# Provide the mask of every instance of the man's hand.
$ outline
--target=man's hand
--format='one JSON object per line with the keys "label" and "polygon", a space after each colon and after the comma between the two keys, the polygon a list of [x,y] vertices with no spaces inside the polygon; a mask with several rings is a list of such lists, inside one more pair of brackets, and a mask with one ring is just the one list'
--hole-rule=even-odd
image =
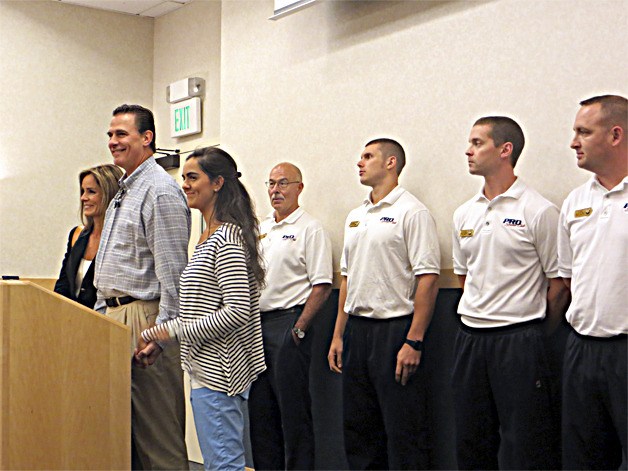
{"label": "man's hand", "polygon": [[134,351],[133,358],[133,362],[138,366],[143,366],[141,367],[147,366],[142,363],[142,362],[139,356],[139,353],[146,348],[147,344],[144,340],[140,335],[137,340],[137,345]]}
{"label": "man's hand", "polygon": [[404,343],[397,356],[397,362],[395,376],[396,381],[401,383],[402,387],[406,385],[409,379],[416,371],[420,363],[421,356],[421,352]]}
{"label": "man's hand", "polygon": [[138,339],[138,345],[135,350],[134,359],[135,364],[141,367],[146,367],[152,365],[156,360],[161,353],[163,349],[154,341],[149,342],[151,343],[146,343],[141,336]]}
{"label": "man's hand", "polygon": [[329,366],[331,371],[338,373],[342,373],[342,362],[343,342],[342,338],[333,337],[328,355],[328,360]]}

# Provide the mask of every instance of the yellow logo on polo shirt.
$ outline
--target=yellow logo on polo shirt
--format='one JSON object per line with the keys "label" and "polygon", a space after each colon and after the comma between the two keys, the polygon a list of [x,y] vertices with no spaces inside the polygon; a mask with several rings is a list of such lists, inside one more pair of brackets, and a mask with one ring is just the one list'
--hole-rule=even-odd
{"label": "yellow logo on polo shirt", "polygon": [[360,222],[361,221],[352,221],[351,223],[350,221],[349,227],[351,227],[351,228],[359,226]]}
{"label": "yellow logo on polo shirt", "polygon": [[461,238],[465,238],[472,237],[474,234],[474,229],[464,229],[460,230],[460,236]]}
{"label": "yellow logo on polo shirt", "polygon": [[260,240],[264,239],[267,235],[267,233],[263,233],[265,234],[260,234],[259,236],[259,240]]}
{"label": "yellow logo on polo shirt", "polygon": [[592,208],[588,207],[590,208],[586,208],[575,210],[575,216],[576,218],[587,217],[591,215],[592,213]]}

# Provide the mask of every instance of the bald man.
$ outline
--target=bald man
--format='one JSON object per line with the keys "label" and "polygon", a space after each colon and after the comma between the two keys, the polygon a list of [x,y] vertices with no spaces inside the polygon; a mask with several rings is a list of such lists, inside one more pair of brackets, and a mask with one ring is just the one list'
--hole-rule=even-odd
{"label": "bald man", "polygon": [[261,222],[260,231],[261,246],[266,265],[266,286],[261,294],[262,328],[267,369],[252,386],[249,402],[250,429],[255,470],[280,469],[314,469],[314,436],[309,393],[309,371],[313,320],[331,293],[332,271],[332,259],[330,239],[320,223],[299,206],[299,197],[304,187],[301,171],[292,163],[280,163],[273,168],[266,183],[273,211]]}

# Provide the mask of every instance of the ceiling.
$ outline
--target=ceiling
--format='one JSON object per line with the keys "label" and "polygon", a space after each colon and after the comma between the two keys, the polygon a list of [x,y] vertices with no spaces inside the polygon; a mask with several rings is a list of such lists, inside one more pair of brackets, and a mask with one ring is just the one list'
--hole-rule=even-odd
{"label": "ceiling", "polygon": [[175,10],[192,1],[193,0],[54,0],[60,2],[98,9],[118,12],[128,14],[155,18],[166,14]]}

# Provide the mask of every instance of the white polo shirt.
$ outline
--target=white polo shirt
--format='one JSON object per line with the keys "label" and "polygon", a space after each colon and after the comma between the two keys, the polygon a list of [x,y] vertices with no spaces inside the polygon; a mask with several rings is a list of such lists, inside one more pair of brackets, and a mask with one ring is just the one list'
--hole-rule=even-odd
{"label": "white polo shirt", "polygon": [[428,210],[417,198],[398,185],[383,199],[373,206],[369,195],[360,206],[349,213],[345,225],[344,245],[341,260],[341,274],[347,277],[347,296],[344,309],[347,314],[380,319],[387,319],[414,313],[414,296],[416,289],[416,276],[429,273],[440,274],[440,252],[434,220]]}
{"label": "white polo shirt", "polygon": [[266,268],[266,286],[261,294],[260,306],[261,312],[281,309],[288,309],[306,302],[315,284],[332,283],[332,255],[330,239],[320,222],[299,207],[286,218],[277,223],[272,212],[260,223],[261,249]]}
{"label": "white polo shirt", "polygon": [[566,315],[567,319],[577,332],[583,335],[605,337],[628,333],[628,176],[609,192],[594,177],[570,193],[562,207],[558,235],[559,275],[565,278],[571,278],[572,301]]}
{"label": "white polo shirt", "polygon": [[453,243],[454,274],[466,276],[464,291],[458,309],[462,322],[470,327],[493,328],[544,318],[546,313],[547,289],[547,278],[558,277],[556,237],[559,209],[518,178],[508,190],[490,201],[483,195],[483,190],[457,209],[454,214]]}

